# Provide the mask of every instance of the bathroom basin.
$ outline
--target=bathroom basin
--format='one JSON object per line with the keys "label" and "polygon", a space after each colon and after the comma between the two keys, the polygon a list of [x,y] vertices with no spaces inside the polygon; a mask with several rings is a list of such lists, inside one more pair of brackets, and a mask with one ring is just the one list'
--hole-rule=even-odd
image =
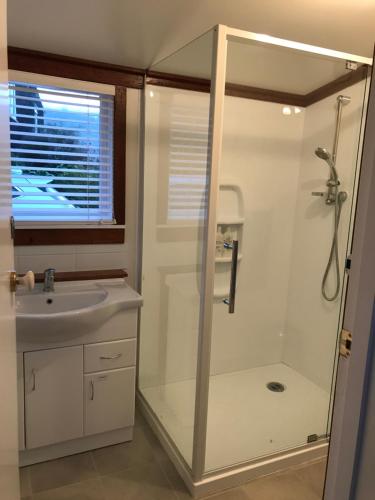
{"label": "bathroom basin", "polygon": [[94,290],[83,292],[47,293],[25,294],[17,297],[17,310],[18,316],[22,315],[31,317],[38,315],[49,315],[59,313],[69,313],[69,311],[74,311],[97,305],[105,300],[107,296],[107,292],[103,290]]}
{"label": "bathroom basin", "polygon": [[119,311],[139,307],[142,303],[142,298],[122,280],[104,280],[92,282],[75,282],[55,283],[55,292],[43,292],[42,285],[37,285],[33,291],[22,290],[16,294],[16,317],[17,337],[29,338],[34,335],[38,337],[66,334],[68,336],[74,336],[98,327]]}

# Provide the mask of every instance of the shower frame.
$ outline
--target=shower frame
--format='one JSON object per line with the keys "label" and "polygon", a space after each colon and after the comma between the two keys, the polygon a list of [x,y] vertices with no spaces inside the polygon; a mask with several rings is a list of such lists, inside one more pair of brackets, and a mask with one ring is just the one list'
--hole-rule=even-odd
{"label": "shower frame", "polygon": [[[209,121],[210,125],[209,136],[210,153],[208,159],[209,180],[208,185],[208,210],[203,239],[202,286],[201,290],[197,364],[194,421],[192,467],[189,466],[138,387],[137,398],[143,412],[192,495],[196,498],[238,485],[260,475],[265,475],[296,464],[321,457],[327,454],[329,439],[324,439],[289,450],[275,453],[266,457],[253,459],[205,473],[206,442],[211,351],[215,260],[215,251],[217,220],[217,210],[219,191],[219,174],[222,145],[224,106],[228,41],[257,42],[318,55],[329,58],[344,60],[366,65],[372,67],[373,59],[324,48],[233,28],[223,25],[217,25],[213,30],[213,40]],[[145,100],[143,95],[143,143],[144,147]],[[141,284],[142,263],[139,265],[138,283]],[[361,125],[361,137],[365,125]],[[359,153],[357,163],[361,160]]]}

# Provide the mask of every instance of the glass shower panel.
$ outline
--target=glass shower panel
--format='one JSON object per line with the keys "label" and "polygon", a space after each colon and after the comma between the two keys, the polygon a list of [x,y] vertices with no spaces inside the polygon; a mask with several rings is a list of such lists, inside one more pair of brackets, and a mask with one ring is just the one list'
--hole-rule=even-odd
{"label": "glass shower panel", "polygon": [[[203,255],[203,235],[206,224],[208,173],[207,161],[210,94],[209,93],[212,50],[212,34],[208,33],[153,67],[148,82],[158,80],[158,86],[147,84],[145,90],[145,132],[143,198],[143,236],[142,291],[144,305],[141,312],[140,335],[139,389],[144,400],[164,428],[186,462],[191,468],[192,458],[196,374],[201,292],[201,278]],[[170,73],[188,78],[192,76],[206,79],[202,84],[204,92],[169,87],[168,77]]]}
{"label": "glass shower panel", "polygon": [[[209,471],[270,455],[326,438],[328,433],[332,384],[334,375],[343,290],[345,286],[344,266],[350,240],[352,214],[356,196],[357,166],[367,81],[367,68],[358,67],[356,71],[348,70],[344,61],[254,42],[233,40],[228,43],[227,68],[219,184],[209,397],[205,470]],[[338,233],[339,277],[340,293],[336,299],[329,301],[322,295],[322,281],[330,255],[338,206],[336,202],[341,195],[342,201]],[[233,315],[229,310],[231,279],[233,275],[233,241],[238,241],[237,282]],[[333,150],[339,95],[350,97],[343,104],[336,160]],[[328,297],[335,291],[336,271],[334,257],[326,285]],[[334,161],[340,185],[334,184]],[[318,157],[315,152],[318,147],[322,148]],[[329,188],[334,197],[329,200]]]}

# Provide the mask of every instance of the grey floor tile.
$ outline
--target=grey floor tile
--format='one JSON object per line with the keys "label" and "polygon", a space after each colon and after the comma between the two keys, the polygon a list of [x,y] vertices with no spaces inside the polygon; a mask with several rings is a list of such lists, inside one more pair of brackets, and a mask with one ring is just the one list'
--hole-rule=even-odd
{"label": "grey floor tile", "polygon": [[98,476],[91,453],[89,452],[70,456],[30,466],[29,469],[32,491],[33,495],[38,492],[46,490],[58,488],[67,485],[94,478]]}
{"label": "grey floor tile", "polygon": [[162,470],[167,478],[167,479],[172,486],[177,496],[178,500],[188,500],[192,498],[187,488],[184,483],[173,464],[162,449],[158,454],[157,461]]}
{"label": "grey floor tile", "polygon": [[252,481],[243,486],[242,488],[250,500],[321,500],[321,497],[317,494],[306,484],[300,479],[295,471],[290,471],[280,474],[272,475]]}
{"label": "grey floor tile", "polygon": [[106,500],[176,500],[177,498],[173,488],[168,481],[158,465],[155,463],[145,465],[137,466],[102,477]]}
{"label": "grey floor tile", "polygon": [[20,485],[20,489],[21,497],[22,499],[31,496],[32,492],[31,488],[30,473],[29,467],[23,467],[19,469]]}
{"label": "grey floor tile", "polygon": [[159,465],[163,471],[168,480],[171,484],[174,489],[177,496],[179,500],[189,500],[192,498],[180,476],[152,430],[146,422],[144,429],[144,434],[152,450],[153,455],[155,458],[155,460]]}
{"label": "grey floor tile", "polygon": [[136,406],[135,413],[135,426],[138,427],[147,427],[148,425],[140,410],[138,406]]}
{"label": "grey floor tile", "polygon": [[96,467],[99,473],[103,475],[138,465],[145,464],[152,462],[154,458],[151,447],[145,435],[143,427],[136,427],[134,430],[134,437],[133,441],[99,449],[93,451],[93,456]]}
{"label": "grey floor tile", "polygon": [[44,491],[33,495],[32,500],[105,500],[104,491],[101,480],[99,479],[94,479],[85,481],[55,489]]}
{"label": "grey floor tile", "polygon": [[295,472],[300,479],[306,484],[310,486],[313,491],[322,498],[323,494],[324,481],[326,472],[326,459],[321,461],[317,462],[297,468]]}
{"label": "grey floor tile", "polygon": [[[240,487],[236,488],[233,488],[214,495],[212,496],[207,497],[206,498],[201,500],[249,500],[249,497],[245,491]],[[269,500],[274,500],[270,496]]]}

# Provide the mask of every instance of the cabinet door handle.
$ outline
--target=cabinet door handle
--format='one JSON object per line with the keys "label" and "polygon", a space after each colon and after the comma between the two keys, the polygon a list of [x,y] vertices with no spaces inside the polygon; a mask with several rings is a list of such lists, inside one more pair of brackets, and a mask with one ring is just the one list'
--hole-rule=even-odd
{"label": "cabinet door handle", "polygon": [[90,400],[94,400],[94,394],[95,396],[94,387],[94,381],[92,380],[90,381],[90,385],[91,391]]}
{"label": "cabinet door handle", "polygon": [[32,378],[32,386],[31,390],[34,391],[36,390],[36,373],[35,369],[33,369],[31,370]]}
{"label": "cabinet door handle", "polygon": [[100,356],[100,359],[105,360],[111,360],[120,358],[122,355],[122,353],[116,353],[116,354],[104,356]]}

